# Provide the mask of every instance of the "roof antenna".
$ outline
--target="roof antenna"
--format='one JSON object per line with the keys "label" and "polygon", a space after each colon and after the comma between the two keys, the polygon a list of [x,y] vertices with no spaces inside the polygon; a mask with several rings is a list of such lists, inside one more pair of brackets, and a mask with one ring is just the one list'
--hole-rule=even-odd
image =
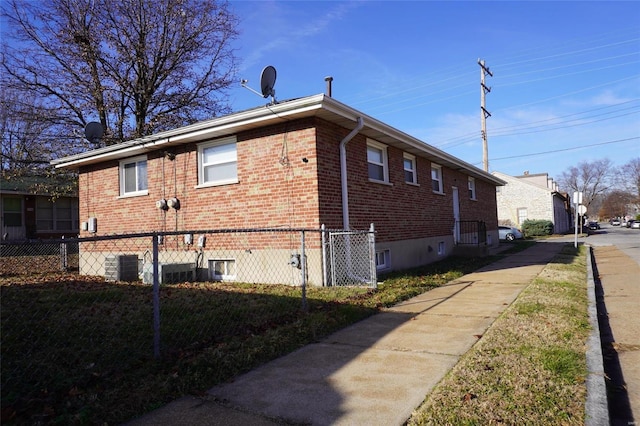
{"label": "roof antenna", "polygon": [[262,70],[261,75],[261,94],[247,85],[248,81],[247,79],[241,79],[241,85],[256,94],[265,98],[271,97],[271,103],[267,105],[273,105],[277,103],[275,96],[275,92],[274,87],[276,79],[276,69],[272,66],[267,66]]}

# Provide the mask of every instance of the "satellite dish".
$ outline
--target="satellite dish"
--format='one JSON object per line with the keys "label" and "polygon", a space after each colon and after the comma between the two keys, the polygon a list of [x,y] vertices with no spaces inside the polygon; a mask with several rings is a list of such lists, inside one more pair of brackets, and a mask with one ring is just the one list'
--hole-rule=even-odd
{"label": "satellite dish", "polygon": [[264,98],[266,98],[270,96],[275,97],[274,87],[276,79],[276,69],[272,66],[268,66],[263,69],[261,76],[261,91]]}
{"label": "satellite dish", "polygon": [[275,92],[274,87],[276,79],[276,69],[272,66],[267,66],[262,70],[261,77],[261,93],[260,93],[248,86],[248,79],[241,79],[241,85],[256,94],[265,98],[271,96],[272,98],[270,105],[277,103],[275,99]]}
{"label": "satellite dish", "polygon": [[104,135],[104,130],[100,122],[89,122],[85,127],[85,135],[86,139],[93,143],[100,139]]}

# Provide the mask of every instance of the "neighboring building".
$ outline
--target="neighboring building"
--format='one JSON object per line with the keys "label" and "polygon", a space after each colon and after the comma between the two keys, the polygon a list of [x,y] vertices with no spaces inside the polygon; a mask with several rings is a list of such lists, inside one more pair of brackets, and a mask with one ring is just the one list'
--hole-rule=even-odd
{"label": "neighboring building", "polygon": [[548,220],[554,223],[554,233],[562,234],[571,230],[571,206],[567,194],[559,191],[557,183],[545,173],[537,174],[526,173],[520,176],[512,176],[498,172],[493,172],[493,175],[506,182],[505,186],[497,188],[498,221],[502,224],[510,224],[520,227],[525,220]]}
{"label": "neighboring building", "polygon": [[51,196],[55,189],[56,183],[51,180],[36,176],[23,176],[8,180],[3,178],[0,182],[0,227],[3,240],[46,239],[50,238],[77,237],[79,232],[78,207],[78,199],[77,195],[67,196]]}
{"label": "neighboring building", "polygon": [[[433,262],[451,254],[462,236],[458,221],[483,221],[486,225],[487,245],[498,245],[496,187],[505,184],[502,180],[331,98],[321,94],[255,108],[58,160],[51,162],[58,168],[77,169],[79,173],[80,217],[96,235],[158,231],[240,228],[292,228],[367,229],[374,222],[376,231],[376,258],[380,270],[403,269]],[[161,209],[172,197],[179,201],[179,209]],[[484,244],[484,233],[479,242]],[[91,234],[81,231],[83,237]]]}

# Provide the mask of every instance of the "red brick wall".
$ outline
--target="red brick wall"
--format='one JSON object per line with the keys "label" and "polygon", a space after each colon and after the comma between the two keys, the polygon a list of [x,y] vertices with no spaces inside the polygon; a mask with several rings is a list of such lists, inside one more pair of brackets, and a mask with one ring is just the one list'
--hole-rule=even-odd
{"label": "red brick wall", "polygon": [[[99,234],[208,229],[272,227],[319,227],[318,214],[315,146],[315,131],[310,121],[264,129],[238,135],[237,142],[239,183],[197,189],[197,144],[192,144],[170,148],[176,159],[170,160],[160,152],[149,153],[147,162],[148,182],[148,196],[119,198],[118,161],[82,168],[80,172],[80,221],[86,221],[89,216],[97,217]],[[154,206],[157,200],[176,196],[181,202],[180,210],[161,211]]]}
{"label": "red brick wall", "polygon": [[[329,228],[342,228],[342,214],[339,143],[351,130],[317,119],[311,118],[241,133],[237,137],[238,169],[239,183],[197,189],[197,144],[190,144],[166,149],[175,154],[175,160],[170,160],[161,152],[148,153],[148,196],[119,198],[118,162],[114,161],[94,166],[83,167],[80,172],[80,222],[92,216],[97,218],[99,235],[136,232],[236,228],[273,228],[278,227],[317,228],[323,223]],[[388,147],[390,185],[369,182],[367,169],[366,136],[357,134],[347,145],[347,156],[350,224],[353,229],[367,229],[372,221],[376,227],[378,241],[391,241],[452,234],[453,218],[451,186],[459,187],[461,220],[485,220],[489,229],[495,229],[497,221],[494,186],[476,180],[477,201],[468,200],[467,175],[443,167],[445,195],[434,194],[431,188],[431,160],[417,158],[418,186],[406,184],[404,180],[403,151]],[[181,202],[180,210],[159,211],[155,206],[157,200],[176,196]]]}
{"label": "red brick wall", "polygon": [[[468,194],[468,175],[443,167],[444,195],[434,193],[431,188],[431,161],[420,157],[415,160],[418,186],[404,183],[403,151],[392,147],[387,147],[390,186],[369,181],[366,148],[367,137],[359,134],[346,144],[347,157],[350,224],[353,229],[367,229],[372,221],[377,229],[377,241],[389,241],[446,235],[451,235],[453,226],[453,214],[452,185],[459,188],[460,220],[484,220],[488,230],[497,229],[497,211],[495,201],[495,186],[476,179],[476,201],[470,200]],[[318,157],[322,156],[319,167],[320,204],[322,208],[321,222],[330,227],[342,228],[342,220],[339,153],[339,142],[350,131],[325,122],[318,130]]]}

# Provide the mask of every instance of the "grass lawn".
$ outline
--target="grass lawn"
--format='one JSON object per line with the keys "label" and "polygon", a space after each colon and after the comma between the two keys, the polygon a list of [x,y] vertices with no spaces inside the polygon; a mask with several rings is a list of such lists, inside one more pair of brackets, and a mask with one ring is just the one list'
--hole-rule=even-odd
{"label": "grass lawn", "polygon": [[519,296],[516,300],[427,397],[421,407],[415,411],[408,425],[489,425],[493,424],[560,425],[584,425],[587,373],[585,347],[590,330],[586,284],[586,255],[584,247],[577,249],[568,245]]}
{"label": "grass lawn", "polygon": [[[150,411],[186,394],[198,395],[215,385],[321,338],[392,305],[444,284],[494,261],[497,257],[478,259],[452,258],[417,269],[381,277],[384,281],[377,289],[351,288],[307,288],[308,310],[301,309],[301,289],[289,286],[211,283],[187,283],[163,286],[160,293],[161,317],[161,359],[153,358],[153,313],[150,286],[139,283],[109,283],[98,277],[52,274],[0,275],[0,311],[2,324],[1,345],[2,424],[118,424]],[[511,251],[522,250],[535,242],[526,241],[513,244]],[[549,354],[549,358],[563,354],[559,350]]]}

